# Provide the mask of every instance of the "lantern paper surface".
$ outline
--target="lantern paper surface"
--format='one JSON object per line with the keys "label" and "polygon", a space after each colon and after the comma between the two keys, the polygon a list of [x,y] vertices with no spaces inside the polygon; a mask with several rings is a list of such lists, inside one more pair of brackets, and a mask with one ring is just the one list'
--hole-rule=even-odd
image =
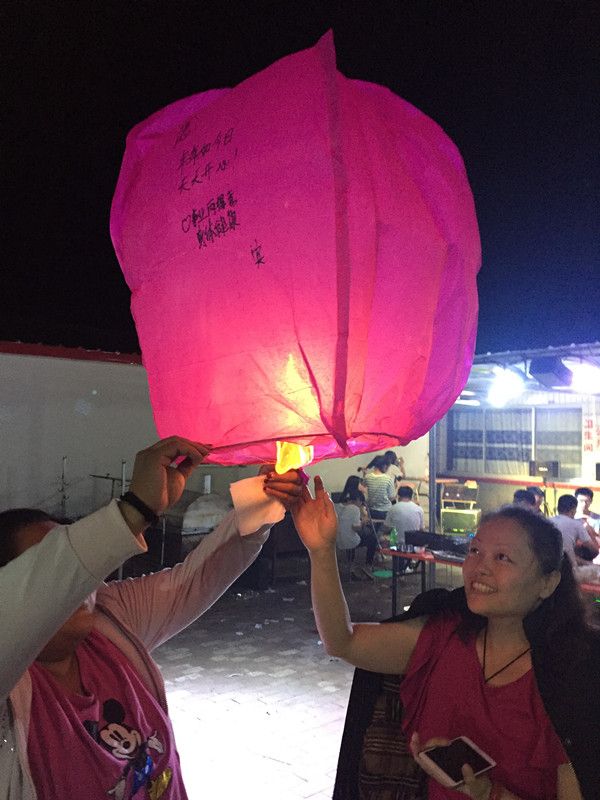
{"label": "lantern paper surface", "polygon": [[337,71],[332,36],[328,33],[312,48],[283,59],[232,89],[210,91],[184,99],[159,111],[130,132],[111,212],[111,235],[132,296],[132,308],[148,377],[155,420],[160,436],[179,435],[213,444],[212,463],[239,464],[275,460],[276,439],[314,446],[315,460],[361,453],[405,443],[424,434],[450,407],[466,383],[474,349],[477,315],[476,275],[480,262],[480,244],[472,196],[459,152],[435,122],[383,87],[346,78]]}

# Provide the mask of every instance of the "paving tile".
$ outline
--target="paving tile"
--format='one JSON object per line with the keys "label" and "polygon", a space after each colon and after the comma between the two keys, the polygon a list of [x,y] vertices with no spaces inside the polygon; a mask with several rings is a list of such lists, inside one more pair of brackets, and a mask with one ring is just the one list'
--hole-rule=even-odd
{"label": "paving tile", "polygon": [[[309,585],[283,581],[272,591],[229,592],[198,621],[153,653],[164,675],[185,780],[190,800],[212,797],[231,800],[325,800],[331,796],[353,669],[342,661],[328,656],[320,642],[311,611]],[[391,615],[389,582],[358,582],[345,585],[351,615],[355,621],[375,621]],[[421,588],[418,576],[407,576],[399,590],[399,606],[409,601]]]}

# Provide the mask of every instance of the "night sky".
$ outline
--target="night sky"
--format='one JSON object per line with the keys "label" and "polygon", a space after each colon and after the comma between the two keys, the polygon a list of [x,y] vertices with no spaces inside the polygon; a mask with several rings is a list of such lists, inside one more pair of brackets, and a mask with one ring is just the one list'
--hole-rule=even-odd
{"label": "night sky", "polygon": [[599,185],[599,4],[582,0],[524,2],[439,0],[364,2],[153,2],[78,0],[69,3],[48,1],[4,3],[0,22],[5,80],[2,134],[3,194],[3,245],[0,338],[131,352],[139,347],[129,309],[129,294],[111,245],[108,227],[109,209],[129,128],[159,108],[179,98],[211,88],[232,86],[283,56],[312,45],[329,27],[334,29],[339,69],[348,76],[384,84],[435,119],[456,143],[464,158],[475,197],[483,247],[478,352],[600,340]]}

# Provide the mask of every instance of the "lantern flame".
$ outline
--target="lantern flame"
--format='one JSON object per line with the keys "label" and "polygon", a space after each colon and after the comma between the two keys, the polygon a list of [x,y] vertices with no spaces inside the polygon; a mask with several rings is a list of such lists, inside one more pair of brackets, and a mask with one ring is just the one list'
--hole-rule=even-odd
{"label": "lantern flame", "polygon": [[275,470],[278,474],[282,474],[292,469],[298,469],[310,463],[314,457],[314,446],[305,446],[290,442],[276,441],[277,451],[277,457]]}

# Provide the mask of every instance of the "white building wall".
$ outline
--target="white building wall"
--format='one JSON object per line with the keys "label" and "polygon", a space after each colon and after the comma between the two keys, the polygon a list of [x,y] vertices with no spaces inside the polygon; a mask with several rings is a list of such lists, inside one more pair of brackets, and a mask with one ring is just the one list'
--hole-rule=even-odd
{"label": "white building wall", "polygon": [[[70,516],[84,515],[106,503],[111,498],[111,480],[91,478],[91,474],[121,477],[121,461],[126,461],[126,478],[130,478],[135,452],[157,440],[149,399],[145,369],[139,365],[43,356],[0,353],[0,509],[25,506],[42,508],[53,513],[61,513],[61,476],[63,460],[66,456],[66,513]],[[374,453],[352,458],[328,460],[308,468],[309,475],[320,474],[329,491],[341,491],[347,477],[369,462]],[[208,465],[197,469],[187,488],[202,492],[204,475],[211,474],[212,490],[228,498],[229,482],[256,474],[256,467],[225,468]],[[393,449],[405,459],[407,477],[418,480],[424,479],[427,473],[428,436],[401,448]],[[120,493],[120,483],[115,482],[115,493]]]}
{"label": "white building wall", "polygon": [[121,460],[126,460],[126,477],[130,477],[134,454],[157,439],[148,397],[145,371],[140,365],[134,365],[33,356],[0,354],[0,444],[2,451],[0,462],[0,508],[25,506],[40,507],[55,513],[61,510],[61,478],[63,457],[66,457],[66,514],[75,516],[88,512],[104,504],[111,497],[111,481],[92,479],[89,474],[121,476]]}

